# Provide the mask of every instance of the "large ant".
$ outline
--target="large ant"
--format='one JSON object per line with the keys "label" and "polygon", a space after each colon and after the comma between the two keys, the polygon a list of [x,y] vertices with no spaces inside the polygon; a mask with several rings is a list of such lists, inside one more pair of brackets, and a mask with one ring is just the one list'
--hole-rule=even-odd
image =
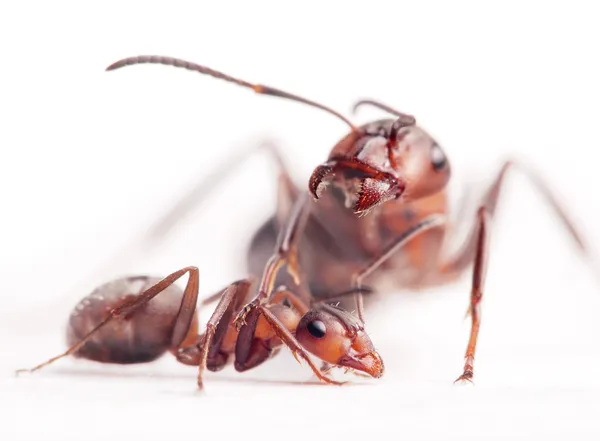
{"label": "large ant", "polygon": [[[525,173],[553,208],[583,253],[587,252],[583,239],[545,184],[533,172],[514,162],[505,162],[482,199],[466,240],[458,252],[448,253],[443,244],[456,233],[456,226],[447,221],[448,204],[446,188],[451,175],[450,164],[441,146],[418,125],[413,117],[371,100],[360,101],[354,106],[372,105],[396,117],[379,120],[357,127],[340,114],[316,102],[267,86],[253,84],[191,62],[160,56],[140,56],[123,59],[107,67],[107,71],[142,63],[170,65],[201,73],[254,90],[258,93],[297,101],[334,115],[348,125],[351,131],[332,148],[327,160],[313,171],[305,192],[295,186],[275,146],[269,149],[279,167],[279,188],[276,213],[257,231],[249,247],[248,262],[250,278],[235,282],[216,295],[202,301],[201,306],[219,300],[203,334],[198,334],[197,302],[199,281],[198,268],[185,267],[161,280],[143,276],[122,278],[102,286],[81,301],[70,317],[68,332],[68,351],[30,370],[37,370],[65,356],[72,355],[107,363],[137,363],[153,361],[168,350],[182,363],[199,367],[198,384],[201,389],[204,370],[219,371],[233,356],[236,371],[244,371],[264,363],[284,345],[309,365],[318,378],[328,383],[340,384],[327,376],[330,367],[340,367],[379,378],[385,367],[364,328],[362,293],[369,293],[364,284],[377,289],[386,280],[401,288],[420,288],[450,283],[472,266],[472,286],[469,309],[471,330],[462,373],[456,381],[472,382],[489,243],[490,231],[501,189],[509,170],[516,167]],[[357,317],[331,302],[352,297],[356,305]],[[187,273],[188,280],[183,294],[173,283]],[[311,353],[324,363],[320,369],[311,361]]]}

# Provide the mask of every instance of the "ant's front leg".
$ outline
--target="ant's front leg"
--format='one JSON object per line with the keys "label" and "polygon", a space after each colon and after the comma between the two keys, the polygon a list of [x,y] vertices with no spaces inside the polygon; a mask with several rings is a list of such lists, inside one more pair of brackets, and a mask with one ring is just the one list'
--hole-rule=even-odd
{"label": "ant's front leg", "polygon": [[234,314],[241,306],[247,297],[253,282],[250,278],[234,282],[219,294],[220,299],[206,326],[206,330],[199,338],[197,343],[179,349],[176,354],[177,360],[181,363],[198,367],[197,385],[199,389],[203,390],[203,373],[207,369],[214,371],[220,370],[227,362],[228,354],[222,351],[222,345],[227,333],[232,331],[230,324]]}
{"label": "ant's front leg", "polygon": [[[276,341],[274,332],[268,330],[269,326],[264,319],[260,320],[260,314],[257,308],[247,315],[247,324],[242,327],[237,337],[235,348],[235,360],[234,367],[239,372],[243,372],[253,368],[261,364],[275,354],[275,350],[279,351],[279,348],[274,348],[272,343],[278,343],[274,346],[278,346],[281,344]],[[275,291],[267,307],[272,311],[280,315],[283,320],[287,323],[288,327],[295,328],[297,320],[308,311],[308,308],[302,300],[282,286]]]}
{"label": "ant's front leg", "polygon": [[585,254],[587,250],[581,235],[549,189],[546,185],[536,174],[519,164],[510,161],[505,163],[485,196],[477,212],[476,222],[472,229],[471,233],[461,251],[457,255],[441,266],[440,271],[442,275],[458,274],[464,270],[468,265],[473,264],[473,275],[469,309],[469,314],[471,318],[471,329],[469,341],[465,355],[465,361],[463,373],[455,382],[471,382],[474,374],[474,359],[481,318],[480,310],[483,293],[489,253],[490,231],[492,220],[495,214],[500,191],[505,181],[507,171],[512,168],[517,167],[527,176],[554,209],[556,216],[560,218],[581,252]]}
{"label": "ant's front leg", "polygon": [[285,265],[288,272],[298,287],[305,288],[301,283],[300,272],[298,261],[298,242],[303,232],[310,214],[311,202],[307,191],[298,197],[294,203],[291,213],[285,226],[280,230],[275,248],[275,252],[268,261],[264,269],[256,297],[241,310],[235,320],[236,328],[241,329],[247,322],[247,317],[261,305],[266,304],[270,300],[279,270]]}
{"label": "ant's front leg", "polygon": [[[235,351],[236,356],[235,367],[237,371],[245,371],[265,361],[275,349],[283,344],[289,348],[296,360],[302,359],[307,363],[319,380],[331,384],[342,384],[327,377],[326,373],[317,368],[310,358],[310,354],[335,367],[346,368],[363,372],[374,378],[380,378],[384,371],[383,362],[365,331],[363,322],[350,313],[330,305],[325,301],[313,302],[310,309],[299,297],[286,290],[274,292],[271,299],[264,304],[259,304],[247,314],[246,323],[241,329],[238,335]],[[340,295],[360,295],[364,290],[349,290]]]}
{"label": "ant's front leg", "polygon": [[[242,371],[258,365],[252,358],[260,341],[254,338],[258,323],[260,318],[264,318],[269,329],[273,332],[275,337],[279,340],[291,350],[292,354],[297,361],[301,358],[307,363],[319,380],[329,384],[340,385],[344,383],[333,380],[329,378],[312,362],[309,352],[301,345],[293,334],[268,306],[260,304],[249,312],[247,316],[247,324],[241,328],[236,346],[236,361],[235,366],[238,371]],[[261,358],[260,363],[265,360]],[[251,361],[251,366],[247,364]]]}
{"label": "ant's front leg", "polygon": [[[245,279],[234,283],[218,294],[220,300],[206,326],[206,331],[198,338],[196,343],[180,348],[176,354],[177,360],[181,363],[198,367],[198,388],[203,390],[203,375],[206,369],[216,372],[222,369],[227,363],[230,355],[235,351],[235,367],[237,371],[241,372],[254,368],[273,356],[278,350],[279,345],[274,332],[268,330],[268,325],[264,322],[249,316],[249,323],[239,334],[232,324],[235,312],[241,308],[254,284],[254,279]],[[307,310],[303,302],[290,292],[283,288],[277,290],[269,307],[277,313],[289,325],[290,319],[294,325]],[[235,347],[231,346],[231,340],[235,340]]]}

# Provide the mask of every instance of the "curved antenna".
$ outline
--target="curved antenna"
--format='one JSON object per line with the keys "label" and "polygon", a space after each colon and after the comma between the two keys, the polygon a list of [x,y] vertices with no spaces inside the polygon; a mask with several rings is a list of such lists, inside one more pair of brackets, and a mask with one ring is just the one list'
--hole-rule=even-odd
{"label": "curved antenna", "polygon": [[362,106],[366,105],[370,105],[397,116],[401,118],[413,118],[412,116],[398,111],[382,103],[372,100],[368,99],[364,99],[359,101],[355,103],[352,109],[352,114],[356,113],[357,109]]}
{"label": "curved antenna", "polygon": [[308,105],[325,111],[335,116],[347,124],[354,132],[358,129],[346,118],[337,112],[325,106],[307,99],[294,95],[278,89],[263,85],[251,83],[228,75],[216,70],[191,62],[176,58],[161,56],[136,56],[126,58],[118,61],[107,67],[106,72],[127,66],[139,64],[155,64],[168,65],[204,74],[244,87],[252,89],[255,93],[283,98],[303,103]]}
{"label": "curved antenna", "polygon": [[390,129],[389,142],[388,144],[396,141],[400,129],[407,127],[412,126],[416,124],[416,120],[413,116],[404,114],[400,114],[398,119],[392,123],[392,125]]}

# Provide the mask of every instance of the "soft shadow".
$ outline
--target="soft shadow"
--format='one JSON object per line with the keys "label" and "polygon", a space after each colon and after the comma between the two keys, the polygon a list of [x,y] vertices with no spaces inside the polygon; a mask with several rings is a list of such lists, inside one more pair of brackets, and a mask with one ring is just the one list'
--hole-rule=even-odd
{"label": "soft shadow", "polygon": [[[119,372],[108,370],[69,368],[59,368],[46,371],[41,375],[66,377],[113,378],[126,378],[149,379],[163,381],[185,381],[195,385],[196,379],[195,374],[190,374],[170,372],[133,372],[125,370]],[[335,385],[331,385],[315,379],[294,381],[295,380],[275,379],[252,377],[241,374],[236,376],[218,373],[208,373],[205,378],[205,383],[209,384],[215,382],[227,383],[250,384],[300,386],[322,386],[335,387]],[[355,377],[349,376],[347,382],[342,387],[366,386],[371,384],[370,380],[366,380]],[[24,377],[30,375],[40,375],[40,373],[24,373],[19,375]]]}

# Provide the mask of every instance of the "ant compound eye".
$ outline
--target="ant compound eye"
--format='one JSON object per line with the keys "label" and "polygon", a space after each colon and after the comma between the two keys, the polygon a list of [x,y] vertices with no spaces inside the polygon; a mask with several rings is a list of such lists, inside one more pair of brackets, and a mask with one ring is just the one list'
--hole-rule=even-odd
{"label": "ant compound eye", "polygon": [[440,146],[436,142],[431,148],[430,153],[430,157],[431,163],[435,171],[439,171],[443,169],[447,165],[447,160],[446,156]]}
{"label": "ant compound eye", "polygon": [[318,320],[313,320],[307,324],[307,329],[310,334],[314,337],[319,339],[323,338],[326,334],[326,327],[324,323],[322,321]]}

